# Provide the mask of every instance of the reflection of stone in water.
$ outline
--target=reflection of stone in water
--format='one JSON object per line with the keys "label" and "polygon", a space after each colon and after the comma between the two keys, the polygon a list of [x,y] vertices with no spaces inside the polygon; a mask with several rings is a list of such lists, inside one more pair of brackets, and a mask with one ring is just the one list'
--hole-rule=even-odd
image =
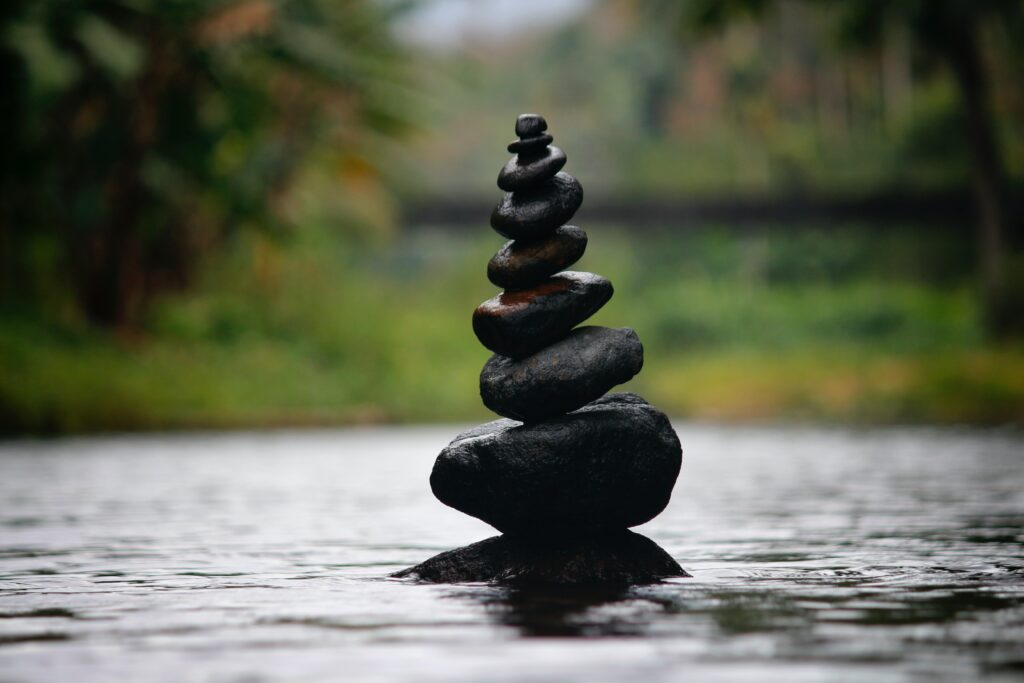
{"label": "reflection of stone in water", "polygon": [[[498,623],[518,629],[523,636],[576,637],[643,636],[656,621],[672,615],[675,628],[685,631],[708,619],[720,634],[729,636],[776,632],[805,633],[812,624],[810,610],[799,608],[791,598],[765,593],[750,592],[680,593],[677,586],[653,586],[645,590],[623,586],[580,585],[574,586],[528,585],[468,596],[480,602]],[[686,615],[692,619],[681,620]]]}
{"label": "reflection of stone in water", "polygon": [[811,627],[806,608],[798,607],[791,597],[772,593],[746,592],[723,592],[713,595],[715,601],[710,608],[709,613],[718,628],[722,633],[730,635],[740,635],[764,632],[791,631],[802,631]]}
{"label": "reflection of stone in water", "polygon": [[607,609],[634,599],[626,587],[577,586],[573,587],[531,586],[505,589],[489,596],[483,603],[497,623],[517,629],[521,635],[529,637],[597,637],[642,635],[650,621],[649,611]]}

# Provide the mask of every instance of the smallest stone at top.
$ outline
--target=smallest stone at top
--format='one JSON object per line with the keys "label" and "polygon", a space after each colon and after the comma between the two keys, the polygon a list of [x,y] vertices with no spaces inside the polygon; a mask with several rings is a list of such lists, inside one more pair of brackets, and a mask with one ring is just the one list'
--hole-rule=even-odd
{"label": "smallest stone at top", "polygon": [[529,138],[537,136],[547,130],[547,124],[545,119],[539,115],[530,113],[526,113],[519,116],[516,121],[515,130],[516,135],[521,138]]}

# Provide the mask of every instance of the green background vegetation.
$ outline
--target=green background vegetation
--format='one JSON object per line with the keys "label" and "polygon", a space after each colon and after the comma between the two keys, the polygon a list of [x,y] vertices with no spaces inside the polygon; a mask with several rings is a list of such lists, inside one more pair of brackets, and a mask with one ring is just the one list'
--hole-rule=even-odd
{"label": "green background vegetation", "polygon": [[[500,241],[485,231],[473,236],[443,230],[416,232],[392,243],[351,245],[329,228],[309,228],[282,247],[257,234],[239,237],[188,293],[161,297],[138,329],[117,335],[85,327],[8,316],[0,330],[0,401],[7,431],[55,432],[196,427],[291,426],[395,421],[476,420],[487,416],[477,394],[477,375],[488,354],[473,338],[468,319],[476,304],[494,294],[482,267]],[[591,246],[578,267],[601,272],[614,282],[617,293],[593,323],[636,328],[646,348],[645,370],[628,386],[679,417],[733,420],[820,420],[865,423],[896,422],[1018,423],[1024,420],[1024,349],[1018,343],[986,343],[969,258],[953,237],[943,241],[910,229],[890,233],[849,225],[840,233],[811,229],[740,236],[727,228],[639,233],[624,227],[596,226],[590,229]]]}
{"label": "green background vegetation", "polygon": [[[970,187],[972,164],[961,99],[948,69],[894,20],[879,42],[851,48],[834,31],[831,11],[803,2],[750,14],[750,3],[728,3],[732,19],[716,31],[673,8],[699,9],[710,4],[605,0],[571,23],[507,40],[438,51],[399,42],[390,29],[402,18],[399,3],[290,1],[66,1],[12,2],[0,10],[2,83],[11,94],[0,196],[0,430],[7,434],[208,427],[287,426],[485,418],[476,379],[488,354],[474,339],[469,322],[473,307],[496,292],[484,276],[486,262],[501,243],[480,214],[479,230],[423,225],[405,208],[434,198],[498,200],[493,184],[516,113],[541,110],[590,197],[647,200],[740,196],[840,196],[877,189],[956,190]],[[586,225],[591,245],[578,267],[610,277],[617,293],[593,323],[636,328],[647,350],[645,371],[628,386],[675,416],[706,419],[1000,424],[1024,422],[1024,345],[1016,334],[993,334],[981,249],[972,226],[822,221],[808,224]],[[1009,189],[1024,175],[1024,81],[1017,26],[979,24],[1002,170]],[[1018,218],[1010,216],[1003,252],[1007,282],[1020,270]]]}

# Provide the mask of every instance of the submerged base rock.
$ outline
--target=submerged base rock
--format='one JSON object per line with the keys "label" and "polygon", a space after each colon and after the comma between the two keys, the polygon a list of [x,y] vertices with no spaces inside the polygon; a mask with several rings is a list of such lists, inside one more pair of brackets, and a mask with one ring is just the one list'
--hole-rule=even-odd
{"label": "submerged base rock", "polygon": [[648,521],[665,509],[680,469],[682,453],[680,443],[667,417],[634,393],[608,395],[576,411],[544,422],[524,424],[508,419],[495,420],[458,435],[437,457],[430,479],[432,490],[441,502],[484,521],[503,532],[535,536],[578,535],[616,532]]}
{"label": "submerged base rock", "polygon": [[432,583],[457,583],[470,582],[560,584],[626,584],[652,583],[666,578],[689,576],[670,555],[648,538],[628,530],[604,536],[585,538],[572,537],[542,541],[505,535],[493,537],[467,546],[439,554],[418,565],[394,574],[400,578],[413,578]]}

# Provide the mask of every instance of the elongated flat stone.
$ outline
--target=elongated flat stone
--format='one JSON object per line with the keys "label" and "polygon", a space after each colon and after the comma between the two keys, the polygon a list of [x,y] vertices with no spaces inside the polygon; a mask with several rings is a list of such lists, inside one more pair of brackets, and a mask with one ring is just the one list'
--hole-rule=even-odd
{"label": "elongated flat stone", "polygon": [[409,578],[428,583],[456,583],[479,582],[519,585],[630,585],[653,583],[666,578],[689,576],[672,557],[649,538],[629,530],[594,538],[572,536],[554,540],[504,536],[497,536],[460,548],[439,554],[418,565],[395,573],[396,578]]}
{"label": "elongated flat stone", "polygon": [[561,417],[526,425],[506,418],[481,425],[458,436],[437,457],[429,481],[438,500],[460,511],[480,519],[506,533],[542,537],[546,535],[595,533],[620,530],[647,522],[666,507],[680,469],[682,453],[679,441],[667,417],[635,394],[613,394]]}
{"label": "elongated flat stone", "polygon": [[574,330],[565,338],[519,361],[495,354],[485,364],[480,377],[480,392],[484,403],[488,408],[502,416],[526,422],[538,421],[568,413],[600,397],[613,387],[629,380],[639,372],[643,364],[643,348],[635,332],[629,328],[582,327]]}
{"label": "elongated flat stone", "polygon": [[535,241],[547,236],[558,227],[568,222],[582,204],[583,192],[581,185],[575,178],[564,172],[559,172],[550,179],[530,189],[507,193],[492,212],[491,225],[499,234],[511,239],[526,241]]}
{"label": "elongated flat stone", "polygon": [[513,241],[506,243],[489,261],[487,271],[488,279],[497,286],[507,289],[523,289],[539,284],[549,277],[570,266],[581,258],[586,248],[588,239],[586,233],[581,228],[571,225],[563,225],[541,241],[524,243]]}
{"label": "elongated flat stone", "polygon": [[531,153],[540,150],[553,142],[553,137],[549,134],[545,133],[541,133],[535,136],[521,138],[508,144],[507,150],[512,153]]}
{"label": "elongated flat stone", "polygon": [[501,355],[517,358],[528,356],[562,338],[574,327],[591,316],[611,298],[614,291],[609,280],[593,273],[565,271],[529,289],[505,292],[480,304],[473,314],[473,329],[481,343],[490,350]]}
{"label": "elongated flat stone", "polygon": [[517,156],[508,161],[499,174],[497,182],[498,187],[507,191],[516,191],[523,190],[536,186],[554,176],[563,168],[567,160],[565,153],[558,147],[552,146],[545,149],[539,156],[525,158]]}

